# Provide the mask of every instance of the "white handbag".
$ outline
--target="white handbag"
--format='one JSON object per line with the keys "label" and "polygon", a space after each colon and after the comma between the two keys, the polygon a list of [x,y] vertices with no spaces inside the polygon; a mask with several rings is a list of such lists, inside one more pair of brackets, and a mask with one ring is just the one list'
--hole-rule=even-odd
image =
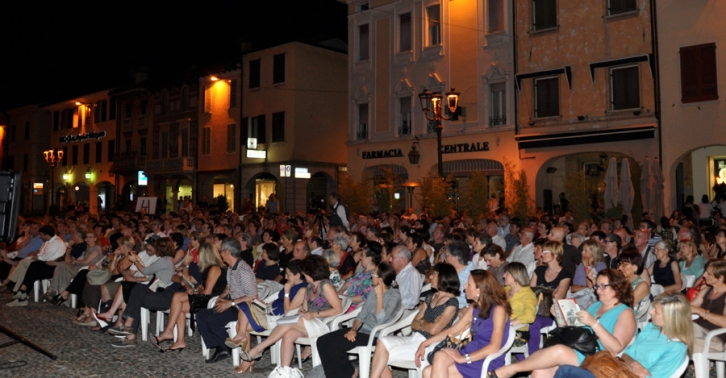
{"label": "white handbag", "polygon": [[304,378],[303,373],[299,369],[286,366],[278,366],[269,374],[268,378]]}

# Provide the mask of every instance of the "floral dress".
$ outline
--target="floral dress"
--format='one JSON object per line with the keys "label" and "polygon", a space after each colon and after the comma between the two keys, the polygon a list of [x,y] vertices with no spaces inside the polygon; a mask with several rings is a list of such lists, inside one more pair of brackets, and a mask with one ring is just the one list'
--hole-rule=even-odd
{"label": "floral dress", "polygon": [[348,287],[345,293],[345,295],[350,297],[361,296],[362,300],[361,303],[352,303],[348,311],[349,312],[353,311],[359,305],[364,302],[373,288],[372,285],[372,274],[374,270],[367,272],[363,269],[360,269],[359,272],[348,280]]}

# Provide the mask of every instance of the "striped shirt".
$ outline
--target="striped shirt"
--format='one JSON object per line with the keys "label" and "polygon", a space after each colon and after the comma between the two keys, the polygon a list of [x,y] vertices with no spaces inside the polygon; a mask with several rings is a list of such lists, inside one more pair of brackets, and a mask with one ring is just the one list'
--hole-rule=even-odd
{"label": "striped shirt", "polygon": [[233,299],[241,298],[247,296],[255,296],[258,294],[256,277],[251,267],[240,258],[235,265],[231,269],[227,269],[227,280],[230,298]]}

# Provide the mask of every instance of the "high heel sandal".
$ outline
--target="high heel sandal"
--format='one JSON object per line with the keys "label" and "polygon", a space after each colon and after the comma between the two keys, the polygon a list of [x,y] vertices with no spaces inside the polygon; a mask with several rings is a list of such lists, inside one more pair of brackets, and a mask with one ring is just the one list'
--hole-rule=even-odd
{"label": "high heel sandal", "polygon": [[242,374],[250,372],[250,373],[254,371],[254,362],[248,362],[251,364],[246,368],[248,369],[242,369],[242,365],[241,365],[233,370],[237,374]]}
{"label": "high heel sandal", "polygon": [[262,358],[262,354],[256,355],[258,356],[252,357],[247,351],[243,350],[241,351],[240,352],[240,358],[244,361],[249,362],[253,362]]}
{"label": "high heel sandal", "polygon": [[186,347],[181,347],[183,348],[172,348],[162,349],[161,352],[164,353],[173,352],[178,351],[179,352],[183,351]]}
{"label": "high heel sandal", "polygon": [[234,349],[239,347],[243,350],[244,350],[247,342],[247,339],[238,340],[234,340],[228,337],[225,341],[225,345],[230,348]]}
{"label": "high heel sandal", "polygon": [[68,298],[64,298],[63,299],[62,294],[57,294],[57,295],[53,297],[50,301],[53,305],[59,306],[66,302]]}

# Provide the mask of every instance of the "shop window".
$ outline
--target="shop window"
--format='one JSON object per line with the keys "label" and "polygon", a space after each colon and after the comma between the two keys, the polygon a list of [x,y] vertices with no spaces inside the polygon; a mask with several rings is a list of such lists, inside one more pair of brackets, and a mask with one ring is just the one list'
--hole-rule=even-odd
{"label": "shop window", "polygon": [[640,108],[639,87],[639,73],[638,66],[630,66],[628,67],[611,68],[610,73],[610,80],[611,110],[620,110]]}
{"label": "shop window", "polygon": [[358,61],[365,61],[369,60],[370,52],[370,40],[369,25],[365,24],[358,27]]}
{"label": "shop window", "polygon": [[411,12],[399,14],[399,52],[404,52],[411,51],[413,46],[412,35],[412,23]]}
{"label": "shop window", "polygon": [[202,153],[203,155],[207,155],[211,154],[211,127],[205,127],[203,128],[202,143]]}
{"label": "shop window", "polygon": [[364,140],[368,138],[368,103],[358,104],[358,114],[357,137],[358,140]]}
{"label": "shop window", "polygon": [[608,15],[614,15],[634,11],[637,9],[637,5],[636,0],[608,0]]}
{"label": "shop window", "polygon": [[272,143],[281,142],[285,142],[285,113],[283,112],[272,113]]}
{"label": "shop window", "polygon": [[494,83],[490,85],[490,113],[489,122],[490,126],[496,126],[505,125],[507,121],[506,118],[506,83],[501,82],[499,83]]}
{"label": "shop window", "polygon": [[713,43],[701,45],[680,48],[681,78],[682,102],[687,103],[718,100],[718,86],[716,56],[716,45]]}
{"label": "shop window", "polygon": [[559,90],[558,86],[559,82],[558,77],[545,78],[535,79],[534,84],[535,100],[534,117],[537,118],[559,116]]}
{"label": "shop window", "polygon": [[227,125],[227,153],[233,153],[236,151],[237,141],[237,125],[235,124],[231,124]]}
{"label": "shop window", "polygon": [[249,89],[256,88],[260,88],[260,78],[261,60],[259,59],[249,61]]}
{"label": "shop window", "polygon": [[399,107],[400,111],[399,116],[399,126],[398,130],[400,135],[409,135],[412,133],[411,114],[411,96],[399,98]]}
{"label": "shop window", "polygon": [[533,0],[533,30],[541,30],[553,28],[557,26],[557,0]]}
{"label": "shop window", "polygon": [[503,31],[505,28],[505,0],[488,0],[488,30],[490,33]]}
{"label": "shop window", "polygon": [[285,83],[286,79],[286,58],[284,53],[280,54],[273,55],[273,84]]}
{"label": "shop window", "polygon": [[439,4],[426,7],[427,35],[427,46],[434,46],[442,44],[441,16],[441,9]]}

